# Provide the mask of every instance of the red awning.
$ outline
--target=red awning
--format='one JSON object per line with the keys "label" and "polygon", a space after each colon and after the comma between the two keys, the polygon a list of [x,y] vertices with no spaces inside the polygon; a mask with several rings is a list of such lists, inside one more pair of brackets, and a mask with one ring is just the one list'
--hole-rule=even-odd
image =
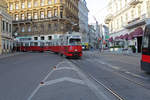
{"label": "red awning", "polygon": [[143,29],[144,28],[140,27],[136,29],[135,30],[133,36],[134,37],[138,37],[143,36]]}
{"label": "red awning", "polygon": [[133,34],[135,34],[134,31],[130,33],[128,37],[128,40],[132,40],[133,38]]}
{"label": "red awning", "polygon": [[114,40],[117,40],[121,38],[118,36],[114,38],[116,39]]}
{"label": "red awning", "polygon": [[113,42],[113,38],[111,38],[113,37],[109,38],[109,42]]}
{"label": "red awning", "polygon": [[127,40],[129,36],[130,35],[126,34],[124,35],[124,39],[126,39]]}
{"label": "red awning", "polygon": [[122,35],[118,38],[123,39],[124,39],[124,36]]}

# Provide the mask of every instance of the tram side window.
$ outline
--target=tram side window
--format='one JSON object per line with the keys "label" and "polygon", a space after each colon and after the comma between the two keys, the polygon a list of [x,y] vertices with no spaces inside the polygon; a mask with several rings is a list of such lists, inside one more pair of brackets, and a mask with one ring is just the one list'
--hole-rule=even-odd
{"label": "tram side window", "polygon": [[34,46],[38,46],[38,42],[34,42]]}
{"label": "tram side window", "polygon": [[24,46],[23,43],[24,42],[21,42],[21,46]]}
{"label": "tram side window", "polygon": [[29,46],[29,43],[25,43],[25,46]]}
{"label": "tram side window", "polygon": [[44,36],[43,37],[42,35],[41,40],[44,40]]}
{"label": "tram side window", "polygon": [[48,36],[48,40],[52,40],[52,36]]}
{"label": "tram side window", "polygon": [[148,48],[149,47],[150,49],[150,28],[147,28],[147,26],[144,33],[143,42],[143,46],[144,48]]}
{"label": "tram side window", "polygon": [[34,37],[34,40],[38,40],[38,37]]}
{"label": "tram side window", "polygon": [[44,43],[42,42],[41,41],[40,46],[44,46]]}

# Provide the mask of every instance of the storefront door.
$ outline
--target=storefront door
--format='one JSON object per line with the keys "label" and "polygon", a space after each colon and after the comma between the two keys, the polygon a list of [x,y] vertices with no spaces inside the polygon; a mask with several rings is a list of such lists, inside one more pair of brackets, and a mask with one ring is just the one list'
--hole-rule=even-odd
{"label": "storefront door", "polygon": [[137,43],[138,49],[138,53],[141,53],[142,43],[142,37],[137,37],[137,41],[138,45]]}

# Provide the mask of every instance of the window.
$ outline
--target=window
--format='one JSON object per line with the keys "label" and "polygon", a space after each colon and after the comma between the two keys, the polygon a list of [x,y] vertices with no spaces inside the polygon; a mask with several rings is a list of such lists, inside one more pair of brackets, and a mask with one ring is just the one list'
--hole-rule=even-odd
{"label": "window", "polygon": [[31,1],[29,1],[28,4],[28,8],[31,8]]}
{"label": "window", "polygon": [[9,30],[10,34],[12,30],[12,25],[10,23],[9,25]]}
{"label": "window", "polygon": [[126,22],[128,22],[128,13],[126,13],[125,17],[126,15]]}
{"label": "window", "polygon": [[134,10],[132,10],[131,13],[131,17],[133,20],[134,16]]}
{"label": "window", "polygon": [[34,6],[37,7],[38,5],[38,1],[37,0],[34,2]]}
{"label": "window", "polygon": [[15,7],[16,5],[16,10],[19,9],[19,4],[17,2],[16,4]]}
{"label": "window", "polygon": [[34,13],[34,19],[38,19],[38,14],[36,13]]}
{"label": "window", "polygon": [[141,6],[138,6],[138,16],[141,16]]}
{"label": "window", "polygon": [[25,5],[24,1],[21,5],[22,9],[26,8],[25,7]]}
{"label": "window", "polygon": [[150,47],[150,26],[148,25],[145,29],[143,40],[143,47],[146,48]]}
{"label": "window", "polygon": [[50,31],[51,27],[51,24],[48,24],[48,28]]}
{"label": "window", "polygon": [[12,10],[13,10],[13,4],[10,4],[10,5],[9,9]]}
{"label": "window", "polygon": [[41,40],[44,40],[44,36],[43,37],[42,35]]}
{"label": "window", "polygon": [[41,0],[41,6],[44,6],[45,0]]}
{"label": "window", "polygon": [[57,10],[55,8],[54,12],[54,16],[57,16]]}
{"label": "window", "polygon": [[21,19],[24,20],[25,18],[24,14],[21,14]]}
{"label": "window", "polygon": [[62,1],[64,0],[60,0],[60,3],[64,2]]}
{"label": "window", "polygon": [[6,23],[6,32],[8,32],[8,26],[9,28],[8,24],[9,25],[7,21]]}
{"label": "window", "polygon": [[48,3],[49,5],[52,4],[52,0],[48,0]]}
{"label": "window", "polygon": [[25,32],[25,28],[23,27],[22,26],[21,32]]}
{"label": "window", "polygon": [[5,21],[3,21],[2,24],[3,24],[3,28],[2,28],[4,33],[5,29]]}
{"label": "window", "polygon": [[31,32],[31,26],[28,26],[28,32]]}
{"label": "window", "polygon": [[57,0],[54,0],[54,3],[57,3]]}
{"label": "window", "polygon": [[34,37],[34,40],[38,40],[38,37]]}
{"label": "window", "polygon": [[31,19],[31,13],[28,13],[27,16],[28,19]]}
{"label": "window", "polygon": [[38,46],[38,42],[34,42],[33,46]]}
{"label": "window", "polygon": [[18,21],[19,19],[19,15],[15,15],[15,20]]}
{"label": "window", "polygon": [[48,18],[52,17],[52,11],[48,11]]}
{"label": "window", "polygon": [[63,12],[61,10],[60,15],[60,17],[63,18]]}
{"label": "window", "polygon": [[41,18],[44,18],[44,12],[41,12]]}
{"label": "window", "polygon": [[48,40],[52,40],[52,36],[48,36]]}

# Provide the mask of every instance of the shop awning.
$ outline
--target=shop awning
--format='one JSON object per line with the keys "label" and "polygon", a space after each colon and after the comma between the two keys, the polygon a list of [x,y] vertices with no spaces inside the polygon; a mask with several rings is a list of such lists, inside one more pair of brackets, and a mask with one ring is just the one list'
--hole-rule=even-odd
{"label": "shop awning", "polygon": [[116,39],[114,40],[117,40],[121,38],[118,36],[114,38]]}
{"label": "shop awning", "polygon": [[133,34],[135,34],[134,31],[130,33],[128,37],[128,40],[132,40],[133,38]]}
{"label": "shop awning", "polygon": [[122,35],[118,38],[120,39],[124,39],[124,36]]}
{"label": "shop awning", "polygon": [[111,38],[113,37],[109,38],[109,42],[113,42],[113,38]]}
{"label": "shop awning", "polygon": [[133,36],[134,37],[138,37],[143,36],[143,29],[144,28],[140,27],[136,29],[135,30]]}
{"label": "shop awning", "polygon": [[127,40],[129,36],[128,34],[125,34],[123,38]]}

